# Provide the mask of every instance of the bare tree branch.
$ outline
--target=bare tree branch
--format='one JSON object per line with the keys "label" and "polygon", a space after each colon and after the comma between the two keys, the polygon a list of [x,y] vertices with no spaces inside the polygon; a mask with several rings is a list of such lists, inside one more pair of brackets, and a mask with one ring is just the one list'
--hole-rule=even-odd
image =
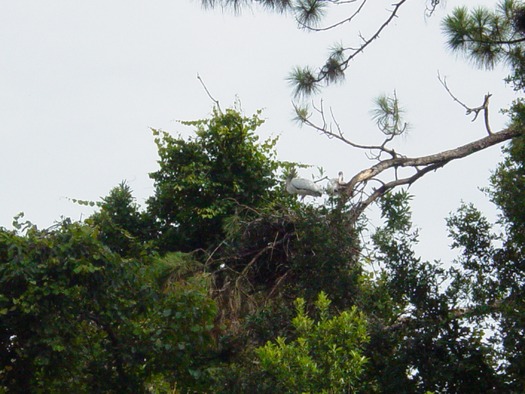
{"label": "bare tree branch", "polygon": [[[376,40],[387,26],[391,23],[393,19],[397,17],[397,14],[400,8],[407,0],[402,0],[397,3],[393,4],[394,8],[391,12],[390,16],[383,23],[370,38],[366,39],[363,36],[362,38],[364,42],[360,47],[353,49],[353,53],[346,58],[339,66],[344,70],[348,67],[349,62],[356,56],[365,50],[372,42]],[[347,48],[346,50],[351,49]]]}
{"label": "bare tree branch", "polygon": [[362,213],[364,209],[383,195],[394,188],[403,185],[410,185],[417,180],[429,172],[437,169],[454,160],[460,159],[487,148],[518,136],[524,133],[524,130],[520,129],[507,128],[462,146],[456,148],[431,155],[413,158],[397,156],[391,159],[383,160],[371,167],[361,171],[354,176],[349,182],[341,186],[341,194],[343,194],[348,198],[353,197],[357,188],[361,185],[376,177],[380,174],[389,169],[410,168],[414,169],[414,174],[408,177],[386,182],[380,187],[374,190],[371,195],[364,200],[354,206],[353,210],[356,215]]}
{"label": "bare tree branch", "polygon": [[489,112],[489,100],[492,95],[489,93],[485,95],[483,104],[481,106],[473,108],[467,106],[452,93],[447,84],[446,79],[441,77],[438,72],[438,79],[450,96],[466,110],[466,115],[474,114],[472,121],[473,122],[476,120],[480,112],[483,111],[484,113],[484,118],[486,130],[490,136],[492,134],[491,127],[490,129],[488,110]]}
{"label": "bare tree branch", "polygon": [[[312,106],[318,112],[322,120],[321,124],[314,123],[309,116],[304,115],[305,109],[294,104],[294,109],[297,115],[297,120],[303,125],[305,125],[317,131],[331,139],[334,138],[354,148],[372,151],[378,151],[378,153],[373,155],[373,158],[378,159],[381,157],[380,153],[383,152],[387,153],[393,157],[397,157],[398,154],[392,149],[387,148],[386,144],[392,140],[396,136],[390,135],[379,145],[365,145],[354,142],[346,137],[345,136],[331,108],[330,111],[331,122],[329,123],[326,119],[322,101],[321,102],[319,107]],[[333,125],[335,126],[335,132]]]}
{"label": "bare tree branch", "polygon": [[410,185],[427,173],[436,170],[442,167],[447,163],[435,163],[426,167],[422,169],[416,169],[416,173],[410,177],[399,179],[385,183],[381,187],[374,189],[373,193],[369,196],[363,201],[359,202],[353,209],[354,215],[358,215],[364,211],[368,206],[380,197],[389,191],[399,186],[406,185]]}
{"label": "bare tree branch", "polygon": [[426,12],[427,16],[430,17],[432,16],[435,10],[439,4],[440,2],[440,0],[431,0],[430,3],[430,5],[427,5]]}
{"label": "bare tree branch", "polygon": [[219,112],[222,113],[222,111],[218,100],[217,100],[212,96],[207,87],[202,79],[199,74],[197,74],[197,78],[203,87],[208,96],[216,105]]}
{"label": "bare tree branch", "polygon": [[[362,10],[367,1],[368,0],[363,0],[359,6],[356,11],[347,18],[328,26],[321,28],[317,28],[301,23],[296,17],[296,20],[300,27],[306,30],[317,32],[331,30],[336,28],[344,24],[352,21]],[[336,3],[338,4],[344,4],[353,3],[358,0],[351,0],[353,1],[341,2]]]}

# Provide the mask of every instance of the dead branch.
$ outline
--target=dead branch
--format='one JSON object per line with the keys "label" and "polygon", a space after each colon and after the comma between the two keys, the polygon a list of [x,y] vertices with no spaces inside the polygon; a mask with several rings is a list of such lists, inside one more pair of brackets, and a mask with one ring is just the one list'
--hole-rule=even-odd
{"label": "dead branch", "polygon": [[481,108],[483,109],[484,114],[484,118],[486,130],[487,131],[490,136],[492,133],[489,122],[489,114],[488,116],[489,110],[489,100],[491,96],[491,95],[489,92],[484,98],[484,102]]}
{"label": "dead branch", "polygon": [[451,161],[463,158],[479,151],[521,135],[524,131],[520,129],[508,128],[495,133],[492,133],[485,137],[462,146],[449,150],[426,156],[412,158],[398,156],[387,160],[383,160],[369,168],[363,170],[358,173],[347,183],[341,186],[341,192],[346,198],[350,198],[354,196],[355,192],[360,186],[389,169],[410,168],[414,170],[414,174],[405,178],[395,179],[389,182],[385,182],[382,186],[376,189],[364,200],[355,205],[353,209],[353,213],[358,216],[367,207],[383,195],[396,187],[404,185],[410,185],[429,172],[442,167]]}
{"label": "dead branch", "polygon": [[473,122],[476,120],[480,112],[483,111],[484,115],[484,119],[485,125],[486,130],[489,135],[492,134],[489,122],[489,101],[491,94],[489,93],[484,96],[484,101],[482,105],[478,107],[471,108],[466,105],[453,94],[447,84],[445,76],[443,79],[438,72],[438,79],[449,95],[466,110],[466,115],[474,114],[472,121]]}
{"label": "dead branch", "polygon": [[277,280],[271,290],[268,294],[265,299],[265,303],[266,303],[271,300],[274,293],[276,292],[280,285],[288,275],[290,271],[287,271]]}
{"label": "dead branch", "polygon": [[427,5],[426,11],[426,15],[429,17],[430,17],[434,14],[435,10],[439,4],[440,2],[440,0],[431,0],[430,5]]}
{"label": "dead branch", "polygon": [[354,213],[360,213],[368,206],[380,197],[396,187],[404,185],[410,185],[427,173],[436,170],[442,167],[447,163],[436,163],[432,165],[429,165],[422,170],[416,169],[416,173],[409,177],[395,180],[390,182],[384,183],[381,187],[377,188],[364,200],[358,203],[354,208]]}
{"label": "dead branch", "polygon": [[208,96],[216,105],[217,108],[220,113],[222,113],[222,111],[218,100],[217,100],[212,96],[207,87],[202,79],[199,74],[197,74],[197,78],[201,84]]}
{"label": "dead branch", "polygon": [[313,106],[314,110],[320,115],[322,122],[318,124],[311,120],[310,116],[304,117],[298,114],[303,110],[294,104],[294,109],[301,124],[305,125],[315,130],[331,139],[334,138],[354,148],[366,150],[373,152],[372,157],[374,159],[379,160],[383,152],[388,154],[394,158],[399,155],[392,149],[385,147],[391,141],[392,141],[395,135],[390,135],[379,145],[366,145],[357,143],[347,138],[339,125],[331,108],[330,111],[331,122],[327,122],[322,100],[318,108],[314,104]]}
{"label": "dead branch", "polygon": [[[370,44],[378,38],[383,31],[397,16],[397,14],[400,8],[407,0],[402,0],[397,3],[392,5],[394,8],[389,16],[370,38],[366,38],[362,37],[363,43],[357,48],[351,50],[353,51],[340,65],[341,69],[345,70],[348,66],[349,62],[359,54],[363,52]],[[344,50],[350,49],[349,47]]]}

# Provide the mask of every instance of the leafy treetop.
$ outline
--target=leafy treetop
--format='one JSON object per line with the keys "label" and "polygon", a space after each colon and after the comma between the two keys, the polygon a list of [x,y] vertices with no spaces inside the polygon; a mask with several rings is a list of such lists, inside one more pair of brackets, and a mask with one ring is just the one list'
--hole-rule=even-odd
{"label": "leafy treetop", "polygon": [[215,108],[211,117],[207,119],[182,123],[195,128],[195,136],[186,140],[180,137],[176,138],[163,131],[153,130],[158,149],[160,169],[150,174],[155,184],[155,194],[147,201],[148,213],[155,221],[158,228],[158,238],[161,249],[190,251],[200,248],[206,249],[222,239],[224,234],[222,230],[224,219],[233,214],[237,206],[244,205],[255,207],[260,206],[271,200],[277,181],[275,173],[278,167],[273,149],[277,140],[271,139],[263,143],[258,143],[258,137],[254,132],[263,122],[258,113],[249,118],[242,116],[236,109],[227,109],[224,113]]}

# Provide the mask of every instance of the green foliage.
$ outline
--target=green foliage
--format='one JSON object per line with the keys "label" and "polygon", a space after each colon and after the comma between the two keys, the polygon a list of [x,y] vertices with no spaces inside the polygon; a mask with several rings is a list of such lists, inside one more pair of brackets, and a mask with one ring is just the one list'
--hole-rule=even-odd
{"label": "green foliage", "polygon": [[290,74],[288,78],[289,83],[294,89],[294,97],[308,96],[318,92],[319,91],[318,82],[319,82],[314,72],[311,68],[306,66],[307,67],[295,67]]}
{"label": "green foliage", "polygon": [[[268,9],[277,11],[282,12],[289,10],[292,5],[292,0],[254,0],[254,2]],[[214,7],[220,4],[224,6],[232,7],[237,11],[240,7],[250,3],[250,0],[203,0],[202,2],[205,7]]]}
{"label": "green foliage", "polygon": [[289,301],[299,297],[313,303],[321,291],[331,294],[334,307],[340,310],[347,309],[355,304],[360,284],[361,267],[357,260],[358,240],[352,221],[339,210],[300,204],[287,196],[275,204],[260,210],[246,209],[231,218],[227,237],[224,244],[207,260],[207,266],[216,271],[214,277],[217,299],[225,332],[221,339],[221,352],[228,361],[217,370],[217,386],[221,387],[220,392],[275,392],[273,386],[265,378],[265,373],[251,364],[253,348],[279,336],[289,336],[292,329],[289,322],[295,306]]}
{"label": "green foliage", "polygon": [[135,201],[130,186],[123,181],[119,185],[111,190],[108,196],[104,197],[99,204],[100,210],[92,215],[87,222],[95,226],[99,229],[99,237],[101,241],[115,252],[122,256],[129,257],[138,257],[145,252],[144,250],[147,240],[151,238],[150,232],[153,225],[146,216],[139,208]]}
{"label": "green foliage", "polygon": [[285,393],[342,393],[355,392],[362,386],[360,379],[366,360],[362,353],[363,346],[368,340],[365,317],[354,307],[331,318],[329,311],[330,301],[324,293],[320,293],[315,304],[318,320],[316,321],[307,314],[305,301],[301,299],[296,300],[296,317],[291,321],[297,335],[295,339],[288,341],[283,337],[279,337],[256,350],[261,369],[267,373],[273,381],[275,391]]}
{"label": "green foliage", "polygon": [[523,230],[525,226],[525,213],[523,209],[525,202],[525,136],[513,140],[508,148],[503,149],[507,154],[505,160],[499,165],[491,179],[492,187],[491,197],[501,210],[502,214],[502,221],[516,246],[522,248],[525,243],[525,234]]}
{"label": "green foliage", "polygon": [[172,252],[160,257],[156,258],[155,264],[151,265],[150,269],[153,276],[158,282],[159,286],[164,288],[179,287],[188,285],[192,286],[195,285],[199,288],[205,289],[209,288],[208,277],[204,272],[202,263],[196,260],[189,254],[178,252]]}
{"label": "green foliage", "polygon": [[238,205],[259,206],[271,200],[272,190],[276,184],[275,172],[278,167],[273,150],[276,140],[269,140],[260,145],[254,132],[263,122],[257,114],[249,118],[243,117],[237,110],[229,109],[224,113],[214,108],[212,118],[183,124],[195,127],[195,136],[188,139],[175,138],[164,132],[154,130],[155,140],[158,148],[160,169],[150,175],[155,183],[155,195],[148,200],[148,213],[155,220],[159,230],[159,245],[162,250],[180,250],[187,251],[209,247],[223,238],[222,230],[224,219],[233,214]]}
{"label": "green foliage", "polygon": [[470,10],[466,7],[455,8],[451,15],[445,18],[443,22],[443,30],[447,38],[448,44],[452,50],[465,53],[468,59],[481,67],[492,68],[498,63],[503,62],[510,64],[512,72],[508,79],[518,91],[525,87],[525,73],[524,38],[525,32],[523,28],[524,14],[524,6],[522,2],[514,0],[502,0],[493,11],[483,7],[478,7]]}
{"label": "green foliage", "polygon": [[[366,353],[370,361],[367,376],[376,378],[381,392],[417,391],[456,392],[476,392],[475,384],[482,384],[487,392],[497,392],[503,386],[497,371],[496,352],[483,342],[483,320],[475,319],[476,325],[470,325],[467,316],[475,317],[481,310],[472,309],[469,314],[463,312],[464,302],[475,296],[480,299],[482,295],[473,291],[472,285],[482,286],[470,277],[474,269],[482,269],[473,258],[463,265],[470,270],[459,270],[453,267],[448,273],[439,263],[422,261],[413,250],[418,241],[418,233],[412,229],[409,195],[405,192],[387,194],[380,204],[386,225],[378,228],[372,237],[375,246],[373,259],[380,269],[375,280],[366,278],[363,287],[361,309],[374,318],[370,326],[371,341]],[[467,206],[459,216],[449,221],[451,225],[461,225],[454,232],[458,242],[465,240],[463,232],[480,235],[477,245],[469,241],[469,249],[478,252],[490,249],[491,235],[484,236],[474,230],[479,225],[487,227],[485,221]]]}
{"label": "green foliage", "polygon": [[390,97],[385,95],[380,96],[375,100],[376,107],[372,112],[373,118],[381,132],[386,135],[392,137],[403,134],[408,129],[408,124],[403,119],[404,110],[400,106],[396,93],[394,92],[393,96]]}
{"label": "green foliage", "polygon": [[[239,212],[228,221],[228,235],[223,246],[208,260],[208,265],[215,268],[224,267],[216,272],[216,284],[220,289],[220,297],[227,297],[224,301],[226,309],[233,305],[239,310],[247,311],[242,299],[251,304],[259,297],[265,298],[267,294],[282,295],[288,300],[300,297],[312,302],[320,291],[331,292],[336,307],[345,308],[352,305],[358,290],[361,271],[356,255],[359,244],[352,221],[338,210],[299,204],[295,201],[296,206],[273,205],[259,211],[248,209]],[[239,299],[233,304],[231,298]]]}
{"label": "green foliage", "polygon": [[523,207],[525,203],[525,139],[523,136],[513,140],[508,147],[504,148],[505,159],[498,167],[491,178],[491,188],[489,192],[492,200],[500,209],[500,225],[504,231],[500,247],[493,253],[491,267],[497,280],[498,299],[501,304],[501,313],[499,322],[502,344],[504,348],[505,370],[512,388],[516,393],[525,390],[525,358],[523,350],[525,346],[525,306],[523,301],[525,294],[525,216]]}
{"label": "green foliage", "polygon": [[501,296],[498,286],[497,274],[492,263],[495,253],[494,241],[498,239],[492,232],[492,224],[471,204],[463,204],[456,213],[447,218],[447,226],[449,230],[449,235],[453,241],[451,246],[462,250],[462,254],[458,259],[464,273],[460,279],[456,276],[457,285],[465,288],[465,298],[470,298],[474,301],[489,304],[493,302]]}
{"label": "green foliage", "polygon": [[168,384],[176,382],[184,387],[198,387],[203,370],[198,360],[203,353],[210,350],[211,341],[210,332],[215,312],[214,304],[207,296],[207,289],[196,286],[165,289],[154,273],[155,260],[146,264],[139,261],[123,259],[100,241],[99,231],[96,227],[65,221],[48,230],[39,230],[33,226],[26,227],[25,234],[0,230],[0,389],[12,392],[72,392],[81,393],[104,392],[145,392],[152,382],[162,380]]}
{"label": "green foliage", "polygon": [[87,200],[71,199],[70,200],[70,201],[76,204],[82,205],[83,206],[87,206],[91,207],[100,206],[100,203],[92,201]]}
{"label": "green foliage", "polygon": [[294,12],[299,25],[305,27],[313,27],[318,25],[322,19],[326,11],[327,3],[322,1],[314,0],[296,0],[293,5]]}
{"label": "green foliage", "polygon": [[440,301],[435,298],[439,285],[439,277],[443,275],[443,271],[435,264],[420,261],[412,247],[419,241],[417,231],[412,231],[411,214],[409,204],[410,196],[404,191],[388,194],[381,201],[382,215],[386,220],[385,226],[378,228],[371,238],[376,246],[375,260],[383,264],[389,277],[388,282],[389,292],[398,305],[404,307],[410,304],[422,312],[432,314],[439,313]]}
{"label": "green foliage", "polygon": [[322,290],[330,294],[337,308],[346,308],[354,304],[359,286],[359,279],[362,272],[361,266],[358,261],[359,242],[355,224],[344,212],[338,209],[328,209],[324,207],[315,208],[310,206],[306,206],[297,211],[294,223],[296,240],[290,245],[292,254],[290,261],[291,272],[290,273],[292,282],[290,286],[296,292],[291,296],[300,296],[312,302]]}

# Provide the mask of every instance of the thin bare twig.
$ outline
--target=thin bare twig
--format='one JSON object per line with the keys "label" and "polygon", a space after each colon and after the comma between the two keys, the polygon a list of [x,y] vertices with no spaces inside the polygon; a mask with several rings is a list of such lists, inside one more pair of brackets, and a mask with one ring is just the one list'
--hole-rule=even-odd
{"label": "thin bare twig", "polygon": [[[316,32],[327,31],[335,28],[344,24],[352,21],[361,11],[365,4],[366,4],[367,0],[363,0],[357,9],[351,16],[333,24],[332,25],[320,28],[316,28],[303,23],[296,18],[296,21],[300,27],[306,30]],[[354,3],[358,0],[354,0],[346,2],[338,2],[337,5],[343,4]]]}
{"label": "thin bare twig", "polygon": [[214,98],[209,91],[207,87],[202,79],[199,74],[197,74],[197,78],[203,87],[208,96],[216,105],[220,113],[222,113],[222,111],[220,107],[219,101]]}
{"label": "thin bare twig", "polygon": [[397,3],[393,4],[394,8],[389,16],[386,20],[377,30],[371,37],[367,39],[361,35],[360,35],[364,43],[358,48],[341,63],[341,68],[346,69],[350,61],[356,56],[360,53],[364,51],[372,42],[378,38],[382,32],[392,21],[396,16],[397,18],[397,13],[402,5],[406,2],[406,0],[402,0]]}
{"label": "thin bare twig", "polygon": [[[330,107],[330,113],[331,121],[327,122],[322,100],[319,107],[313,106],[314,110],[320,114],[322,126],[313,122],[310,117],[305,117],[300,119],[301,123],[316,130],[330,139],[334,138],[352,147],[372,151],[378,151],[378,153],[373,155],[374,159],[379,160],[382,152],[389,154],[392,157],[397,157],[398,154],[392,149],[387,148],[386,144],[392,140],[396,135],[392,135],[384,139],[381,145],[365,145],[354,142],[345,137],[343,132],[338,122],[337,121],[332,109]],[[300,111],[298,106],[294,104],[294,108],[296,112]],[[331,128],[334,126],[336,131]]]}
{"label": "thin bare twig", "polygon": [[480,112],[483,111],[484,113],[484,117],[485,127],[488,134],[491,135],[492,133],[489,122],[489,100],[492,94],[488,93],[484,96],[484,101],[482,105],[478,107],[472,108],[466,105],[453,94],[448,86],[446,81],[446,77],[441,77],[438,72],[438,79],[447,92],[452,98],[455,101],[461,105],[466,111],[466,115],[474,114],[472,121],[473,122],[476,120]]}

